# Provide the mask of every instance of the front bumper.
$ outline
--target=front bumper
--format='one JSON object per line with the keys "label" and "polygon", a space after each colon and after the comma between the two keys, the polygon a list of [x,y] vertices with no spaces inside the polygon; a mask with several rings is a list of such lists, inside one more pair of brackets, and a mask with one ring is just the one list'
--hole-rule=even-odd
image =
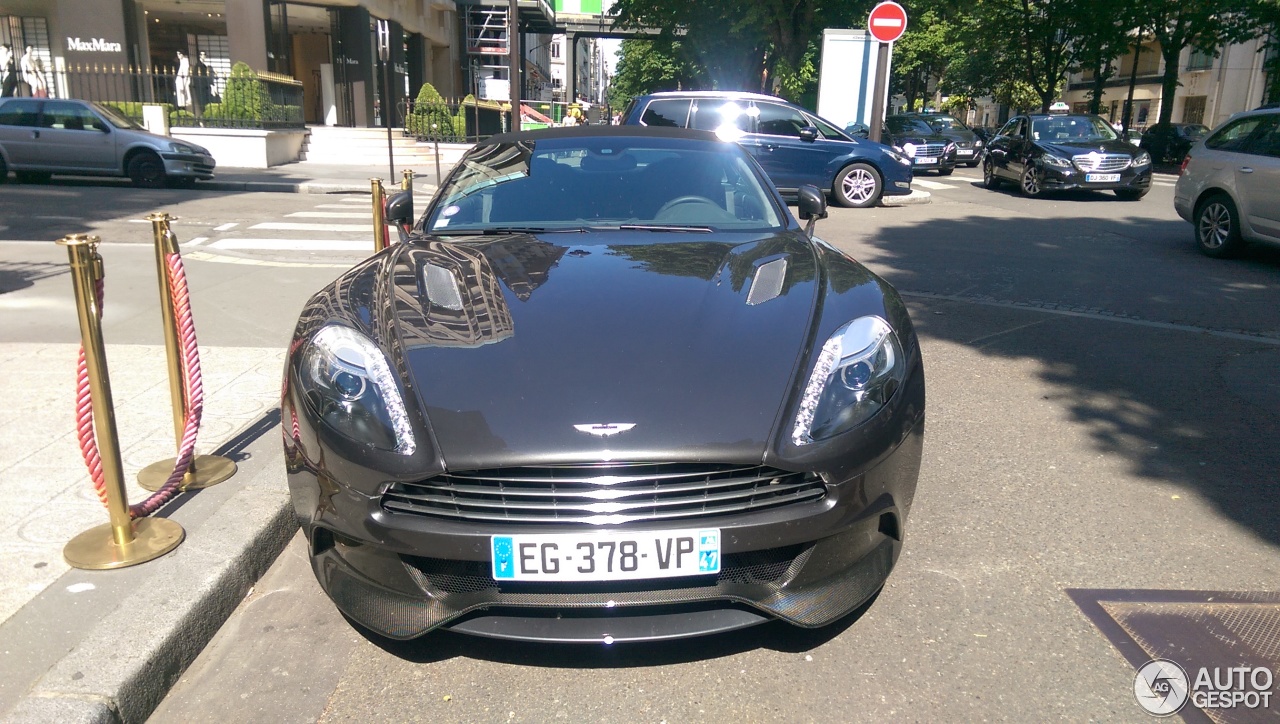
{"label": "front bumper", "polygon": [[211,156],[198,154],[169,153],[160,154],[164,163],[166,175],[171,176],[180,176],[193,177],[203,180],[213,179],[216,162]]}
{"label": "front bumper", "polygon": [[[646,530],[704,525],[721,528],[723,564],[720,574],[676,579],[585,584],[495,582],[490,573],[489,535],[530,531],[514,525],[479,525],[389,512],[380,507],[380,497],[363,494],[336,481],[305,456],[302,445],[288,450],[291,494],[309,543],[312,567],[322,587],[340,609],[358,623],[390,638],[410,639],[442,626],[465,633],[502,638],[567,642],[598,642],[656,640],[717,633],[776,619],[807,628],[831,624],[867,601],[881,588],[900,553],[904,524],[914,493],[921,460],[923,425],[922,418],[897,447],[871,468],[841,481],[828,481],[827,495],[821,499],[745,514],[645,525]],[[537,526],[537,532],[581,532],[582,526]]]}
{"label": "front bumper", "polygon": [[1137,171],[1131,167],[1118,172],[1119,179],[1115,181],[1089,181],[1087,172],[1072,169],[1065,169],[1043,164],[1039,167],[1043,170],[1043,185],[1046,190],[1068,190],[1075,189],[1098,190],[1130,189],[1135,191],[1149,189],[1152,177],[1151,165],[1148,165]]}
{"label": "front bumper", "polygon": [[950,170],[955,168],[957,158],[954,152],[948,155],[939,157],[933,157],[929,162],[921,163],[925,159],[918,157],[914,158],[912,167],[915,172],[927,171]]}

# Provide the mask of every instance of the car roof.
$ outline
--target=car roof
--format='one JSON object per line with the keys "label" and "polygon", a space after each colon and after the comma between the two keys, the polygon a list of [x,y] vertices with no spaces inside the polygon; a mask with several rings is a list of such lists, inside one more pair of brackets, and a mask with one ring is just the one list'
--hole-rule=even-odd
{"label": "car roof", "polygon": [[726,143],[713,132],[680,128],[630,125],[601,125],[597,126],[555,127],[535,130],[505,133],[493,136],[476,145],[483,145],[581,137],[646,138],[673,138],[721,143]]}
{"label": "car roof", "polygon": [[753,92],[704,90],[702,91],[666,91],[649,94],[652,98],[722,98],[734,100],[762,100],[786,103],[790,103],[782,98]]}

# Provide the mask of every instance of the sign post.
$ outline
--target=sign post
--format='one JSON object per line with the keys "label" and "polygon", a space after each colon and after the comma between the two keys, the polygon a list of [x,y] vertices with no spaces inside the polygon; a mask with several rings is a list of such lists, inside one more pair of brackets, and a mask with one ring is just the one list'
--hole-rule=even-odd
{"label": "sign post", "polygon": [[387,134],[388,155],[389,163],[389,178],[394,179],[395,175],[391,121],[392,105],[390,54],[391,42],[389,20],[378,20],[376,27],[377,32],[378,56],[383,72],[383,90],[381,99],[382,115]]}
{"label": "sign post", "polygon": [[868,19],[868,30],[879,43],[877,68],[872,103],[872,113],[869,136],[872,141],[881,142],[885,110],[885,98],[887,91],[887,75],[891,44],[900,38],[905,31],[907,24],[906,11],[897,2],[887,1],[880,3],[873,8]]}

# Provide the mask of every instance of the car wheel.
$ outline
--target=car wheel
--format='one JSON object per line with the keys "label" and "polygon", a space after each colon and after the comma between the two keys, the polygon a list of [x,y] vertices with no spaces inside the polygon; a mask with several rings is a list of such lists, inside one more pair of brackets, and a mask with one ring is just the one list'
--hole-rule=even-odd
{"label": "car wheel", "polygon": [[1024,195],[1028,197],[1036,197],[1041,195],[1043,191],[1043,176],[1041,171],[1033,165],[1029,165],[1024,171],[1020,180],[1020,187]]}
{"label": "car wheel", "polygon": [[938,176],[949,176],[953,174],[954,168],[950,168],[948,169],[938,169]]}
{"label": "car wheel", "polygon": [[39,184],[48,182],[52,174],[48,172],[28,171],[16,171],[15,175],[18,181],[22,183],[33,184]]}
{"label": "car wheel", "polygon": [[874,205],[880,198],[882,191],[882,181],[878,172],[871,165],[856,163],[845,167],[836,177],[833,187],[833,195],[840,206],[863,208]]}
{"label": "car wheel", "polygon": [[988,189],[995,189],[1000,186],[1001,180],[995,174],[993,162],[988,158],[983,163],[983,186]]}
{"label": "car wheel", "polygon": [[1122,200],[1135,201],[1145,197],[1149,191],[1149,187],[1144,189],[1115,189],[1114,192],[1117,197]]}
{"label": "car wheel", "polygon": [[163,162],[156,154],[149,152],[141,152],[131,158],[127,167],[127,175],[135,186],[141,188],[161,188],[165,182],[165,173]]}
{"label": "car wheel", "polygon": [[8,177],[8,168],[3,156],[0,156],[0,184],[7,183]]}
{"label": "car wheel", "polygon": [[1240,233],[1237,209],[1231,199],[1223,193],[1206,199],[1199,205],[1194,216],[1194,228],[1198,247],[1206,255],[1216,258],[1226,258],[1238,253],[1243,246],[1243,240]]}

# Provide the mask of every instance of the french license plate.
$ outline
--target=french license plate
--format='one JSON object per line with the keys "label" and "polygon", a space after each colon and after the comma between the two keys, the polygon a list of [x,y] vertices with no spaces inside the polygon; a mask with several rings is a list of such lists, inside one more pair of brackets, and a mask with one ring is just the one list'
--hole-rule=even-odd
{"label": "french license plate", "polygon": [[973,149],[958,149],[957,154],[961,156],[973,156]]}
{"label": "french license plate", "polygon": [[1090,173],[1086,175],[1086,182],[1116,182],[1120,180],[1120,173]]}
{"label": "french license plate", "polygon": [[929,165],[937,163],[938,158],[932,157],[922,157],[915,159],[916,164],[923,165]]}
{"label": "french license plate", "polygon": [[713,574],[720,571],[719,529],[688,529],[653,532],[632,531],[561,534],[525,534],[505,536],[491,536],[492,573],[494,580],[533,581],[606,581],[644,579]]}

